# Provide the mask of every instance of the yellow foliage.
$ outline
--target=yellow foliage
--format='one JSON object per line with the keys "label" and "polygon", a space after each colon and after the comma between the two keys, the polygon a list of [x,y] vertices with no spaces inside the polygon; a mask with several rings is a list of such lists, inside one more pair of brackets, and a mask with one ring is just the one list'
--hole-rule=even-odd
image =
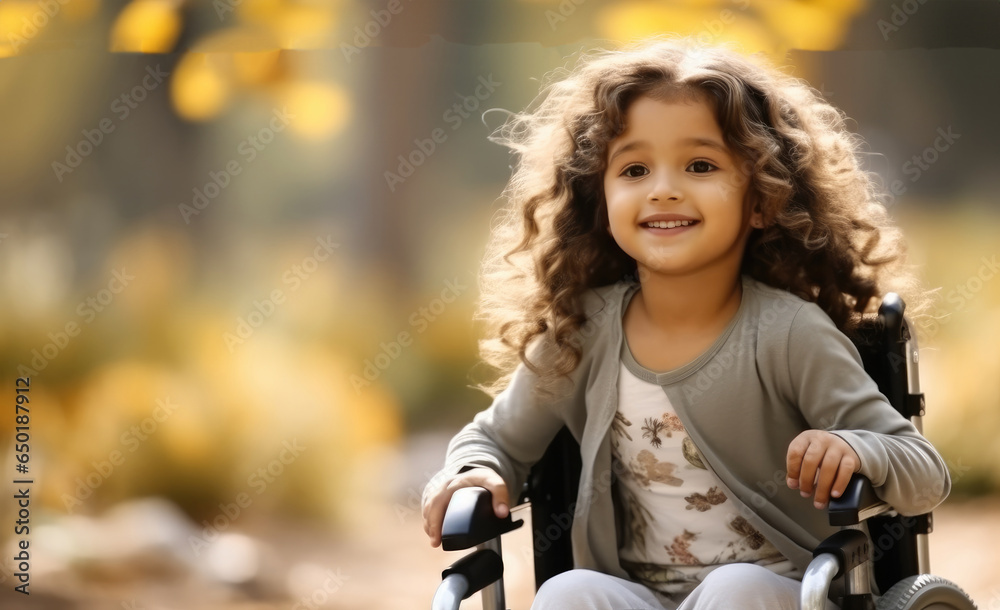
{"label": "yellow foliage", "polygon": [[218,450],[217,432],[203,406],[188,403],[179,406],[162,425],[161,437],[167,453],[178,465],[190,467],[213,460],[213,453]]}
{"label": "yellow foliage", "polygon": [[108,258],[108,269],[124,270],[137,276],[117,298],[117,302],[131,313],[138,316],[148,316],[171,304],[183,290],[191,272],[193,252],[189,233],[160,226],[147,225],[135,227],[114,249]]}
{"label": "yellow foliage", "polygon": [[158,405],[157,401],[177,403],[190,392],[182,392],[182,384],[175,374],[161,366],[135,361],[123,361],[97,367],[87,376],[70,405],[74,434],[66,443],[66,457],[80,459],[93,459],[106,458],[109,452],[120,447],[122,434],[128,431],[131,425],[151,416]]}

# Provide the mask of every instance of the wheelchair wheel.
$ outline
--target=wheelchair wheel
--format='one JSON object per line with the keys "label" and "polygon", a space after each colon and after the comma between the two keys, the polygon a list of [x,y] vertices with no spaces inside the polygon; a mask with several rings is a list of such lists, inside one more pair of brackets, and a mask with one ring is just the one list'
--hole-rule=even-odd
{"label": "wheelchair wheel", "polygon": [[878,601],[877,610],[976,610],[976,605],[963,590],[953,583],[943,578],[931,575],[923,574],[906,578],[893,585]]}

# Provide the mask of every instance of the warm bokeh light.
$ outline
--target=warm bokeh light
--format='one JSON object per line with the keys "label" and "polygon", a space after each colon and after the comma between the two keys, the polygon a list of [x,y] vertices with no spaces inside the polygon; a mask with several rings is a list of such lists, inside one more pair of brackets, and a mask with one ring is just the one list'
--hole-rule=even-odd
{"label": "warm bokeh light", "polygon": [[186,53],[175,70],[171,80],[171,98],[178,115],[185,119],[193,121],[205,121],[217,117],[229,103],[233,88],[232,77],[232,55],[225,53],[193,53]]}
{"label": "warm bokeh light", "polygon": [[853,7],[845,3],[838,5],[834,3],[820,4],[805,3],[798,0],[778,0],[757,5],[772,34],[782,40],[787,48],[810,50],[821,50],[834,48],[839,44],[846,33],[849,20],[861,7],[855,2]]}
{"label": "warm bokeh light", "polygon": [[182,25],[180,12],[182,0],[132,0],[120,13],[114,23],[110,37],[110,50],[116,52],[155,53],[166,53],[172,51],[180,33]]}
{"label": "warm bokeh light", "polygon": [[279,101],[282,106],[286,105],[296,118],[291,123],[292,131],[310,139],[322,139],[335,134],[344,126],[351,114],[351,104],[345,91],[332,84],[299,82],[288,85],[279,92]]}
{"label": "warm bokeh light", "polygon": [[0,3],[0,58],[11,57],[29,52],[37,47],[38,41],[48,38],[53,30],[59,28],[59,22],[66,20],[73,22],[92,17],[99,5],[99,0],[85,0],[63,3],[55,1],[43,4],[32,0],[8,0]]}
{"label": "warm bokeh light", "polygon": [[341,7],[342,2],[296,2],[288,0],[248,0],[240,4],[236,9],[236,16],[247,23],[268,28],[278,38],[281,48],[292,49],[325,48],[337,42],[331,38],[330,33],[337,25],[337,14]]}
{"label": "warm bokeh light", "polygon": [[804,2],[800,0],[779,0],[763,3],[745,1],[695,0],[673,3],[659,3],[635,0],[605,5],[601,10],[597,24],[603,36],[610,39],[628,41],[653,35],[676,34],[692,36],[706,43],[734,43],[746,52],[763,52],[780,58],[789,48],[817,50],[830,49],[839,44],[853,15],[864,7],[860,0],[831,0],[824,2]]}
{"label": "warm bokeh light", "polygon": [[240,52],[233,53],[233,62],[236,79],[243,85],[261,85],[270,81],[280,69],[279,63],[281,58],[281,51],[276,49],[271,50]]}

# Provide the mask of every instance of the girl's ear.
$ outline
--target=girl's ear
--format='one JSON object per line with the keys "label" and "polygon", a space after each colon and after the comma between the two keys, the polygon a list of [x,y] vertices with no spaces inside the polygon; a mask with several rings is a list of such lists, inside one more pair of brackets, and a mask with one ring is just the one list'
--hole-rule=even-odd
{"label": "girl's ear", "polygon": [[749,203],[751,212],[749,221],[751,228],[760,229],[764,228],[764,219],[759,202],[755,201],[756,197],[751,197]]}

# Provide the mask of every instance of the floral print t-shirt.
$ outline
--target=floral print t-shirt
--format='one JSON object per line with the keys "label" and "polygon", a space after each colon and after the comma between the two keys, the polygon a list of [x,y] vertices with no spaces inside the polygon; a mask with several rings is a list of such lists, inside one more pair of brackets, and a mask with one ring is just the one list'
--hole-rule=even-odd
{"label": "floral print t-shirt", "polygon": [[723,563],[750,562],[766,566],[778,573],[788,575],[794,569],[790,562],[745,519],[728,499],[715,475],[705,465],[698,449],[690,438],[661,386],[639,378],[623,362],[620,370],[618,407],[612,427],[612,457],[619,462],[618,490],[626,513],[627,532],[619,556],[622,567],[637,581],[664,594],[687,594],[713,569]]}

